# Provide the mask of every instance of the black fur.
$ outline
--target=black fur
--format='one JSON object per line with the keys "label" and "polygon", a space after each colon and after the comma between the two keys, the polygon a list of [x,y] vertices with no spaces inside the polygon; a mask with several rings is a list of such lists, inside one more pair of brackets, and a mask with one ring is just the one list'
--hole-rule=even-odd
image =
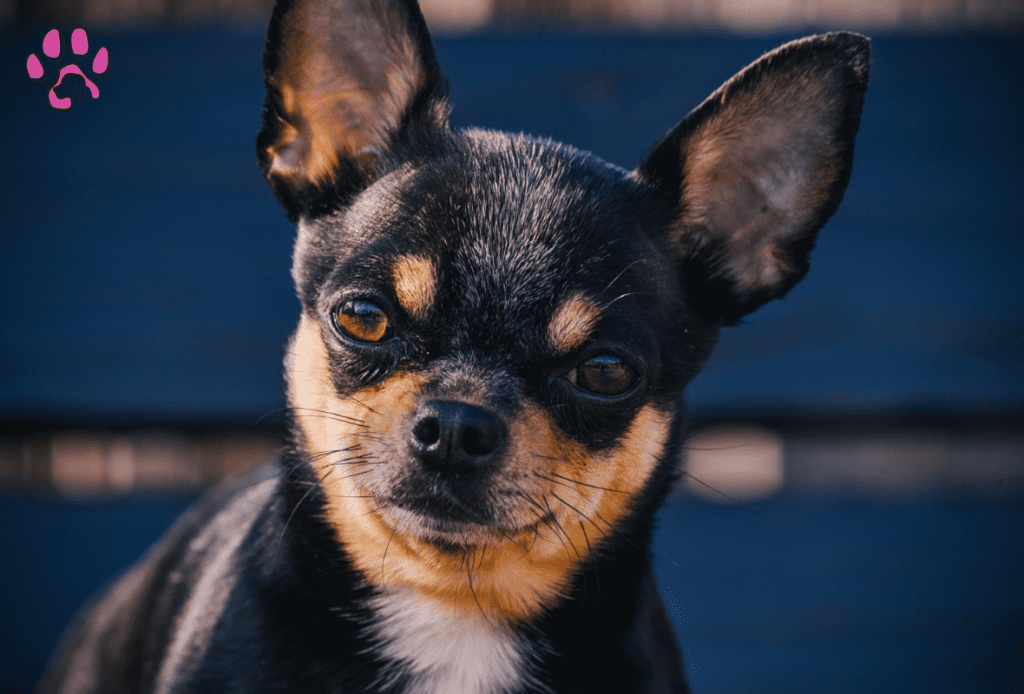
{"label": "black fur", "polygon": [[[388,541],[421,541],[439,556],[476,556],[468,526],[490,526],[496,537],[519,531],[517,501],[500,490],[513,447],[512,426],[540,413],[549,418],[529,421],[581,459],[571,463],[596,479],[603,466],[643,464],[624,457],[633,428],[644,411],[670,418],[655,462],[612,521],[583,513],[558,496],[560,480],[549,478],[551,494],[521,494],[536,507],[537,529],[565,539],[566,583],[537,609],[510,617],[472,592],[486,623],[520,647],[522,675],[489,675],[496,692],[687,692],[681,658],[651,570],[649,548],[655,515],[674,480],[684,438],[683,389],[704,363],[721,327],[785,292],[805,275],[816,233],[839,205],[849,174],[868,67],[867,39],[836,33],[789,44],[743,71],[668,133],[633,173],[570,147],[517,135],[448,127],[447,87],[416,3],[397,0],[282,0],[273,11],[264,59],[267,94],[257,146],[260,166],[289,215],[301,225],[292,269],[308,332],[322,343],[292,347],[289,359],[290,443],[277,466],[212,494],[177,524],[138,566],[82,615],[56,654],[39,692],[429,692],[457,680],[414,669],[422,653],[388,651],[413,642],[383,629],[383,605],[391,598],[380,553],[380,574],[359,564],[357,538],[346,536],[332,507],[347,503],[327,479],[340,468],[369,475],[360,488],[380,512],[407,510],[420,520],[394,522]],[[422,457],[415,445],[433,445],[431,427],[456,427],[444,418],[464,404],[495,425],[485,445],[459,438],[463,450]],[[361,302],[387,318],[386,340],[355,340],[338,321],[345,302]],[[577,380],[593,359],[612,356],[628,386],[602,396]],[[580,333],[553,347],[553,319],[574,297],[584,297]],[[411,410],[376,411],[361,402],[368,395],[406,381]],[[424,264],[423,295],[403,298],[393,272],[408,257]],[[367,430],[321,449],[302,422],[328,422]],[[300,398],[305,386],[354,411],[313,412]],[[628,492],[562,477],[597,500]],[[574,543],[551,503],[583,529],[585,543]],[[328,365],[323,373],[309,370],[321,350]],[[776,88],[808,98],[776,99]],[[736,217],[738,228],[721,228],[721,220]],[[457,666],[461,653],[437,667]]]}

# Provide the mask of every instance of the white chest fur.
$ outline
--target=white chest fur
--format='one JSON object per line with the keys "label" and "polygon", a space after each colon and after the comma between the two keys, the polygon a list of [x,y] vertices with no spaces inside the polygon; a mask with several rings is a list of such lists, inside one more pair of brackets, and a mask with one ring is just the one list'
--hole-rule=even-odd
{"label": "white chest fur", "polygon": [[481,612],[458,611],[442,603],[424,599],[410,591],[394,591],[379,599],[376,606],[380,619],[374,630],[384,654],[396,664],[381,684],[388,684],[405,674],[411,676],[410,694],[500,694],[517,690],[527,683],[532,691],[546,691],[532,676],[531,655],[535,648],[504,625],[491,623]]}

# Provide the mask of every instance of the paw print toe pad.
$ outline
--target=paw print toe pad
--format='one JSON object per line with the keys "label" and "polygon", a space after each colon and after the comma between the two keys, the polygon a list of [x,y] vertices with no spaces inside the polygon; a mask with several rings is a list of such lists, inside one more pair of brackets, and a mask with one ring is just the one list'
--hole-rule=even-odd
{"label": "paw print toe pad", "polygon": [[[61,98],[56,95],[55,91],[67,74],[79,75],[84,80],[87,90],[95,100],[99,95],[99,89],[80,68],[72,62],[61,67],[56,83],[50,89],[48,97],[51,106],[56,109],[64,110],[70,108],[72,102],[70,97]],[[58,29],[52,29],[44,37],[42,45],[44,55],[56,61],[62,54],[62,39]],[[85,56],[89,50],[89,42],[86,30],[78,28],[72,32],[70,40],[72,51],[76,56]],[[46,71],[37,54],[32,54],[27,58],[26,67],[29,77],[34,80],[42,80]],[[109,66],[109,54],[106,47],[100,47],[92,61],[92,73],[98,75],[106,72]]]}

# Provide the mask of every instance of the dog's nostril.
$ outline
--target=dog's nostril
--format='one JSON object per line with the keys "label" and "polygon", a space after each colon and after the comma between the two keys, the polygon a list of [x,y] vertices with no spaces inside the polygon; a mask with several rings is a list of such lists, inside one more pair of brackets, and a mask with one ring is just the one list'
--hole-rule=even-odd
{"label": "dog's nostril", "polygon": [[468,424],[463,431],[461,441],[461,447],[464,452],[470,455],[480,456],[489,454],[495,450],[500,442],[500,431],[496,423],[490,422]]}
{"label": "dog's nostril", "polygon": [[440,438],[440,424],[437,418],[433,417],[424,417],[415,424],[412,432],[416,439],[423,444],[429,446],[438,442]]}

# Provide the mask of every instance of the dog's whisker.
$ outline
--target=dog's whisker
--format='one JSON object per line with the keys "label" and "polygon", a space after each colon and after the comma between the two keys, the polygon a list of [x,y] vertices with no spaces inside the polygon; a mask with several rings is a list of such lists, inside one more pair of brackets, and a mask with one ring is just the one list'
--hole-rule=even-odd
{"label": "dog's whisker", "polygon": [[[540,532],[540,526],[547,523],[548,520],[544,514],[532,508],[526,509],[533,514],[537,521],[533,526],[534,528],[534,537],[529,549],[532,550],[539,538]],[[530,501],[536,505],[539,509],[543,510],[543,507],[542,507],[531,499]]]}
{"label": "dog's whisker", "polygon": [[742,501],[720,490],[698,478],[683,469],[680,473],[682,476],[687,477],[707,489],[729,501],[736,504],[741,504]]}
{"label": "dog's whisker", "polygon": [[314,484],[308,489],[295,505],[285,522],[280,535],[276,546],[274,555],[276,559],[288,528],[291,522],[301,506],[311,494],[323,484],[329,476],[333,473],[334,469],[328,469],[324,475]]}
{"label": "dog's whisker", "polygon": [[526,548],[517,540],[513,537],[505,530],[501,530],[500,534],[508,543],[517,547],[524,550],[519,559],[524,559],[529,553],[530,548]]}
{"label": "dog's whisker", "polygon": [[339,394],[335,391],[332,391],[333,394],[341,396],[362,407],[371,413],[379,416],[380,413],[365,403],[358,399],[354,396],[350,394]]}
{"label": "dog's whisker", "polygon": [[[581,563],[583,559],[568,533],[559,522],[559,527],[571,547],[577,558]],[[559,497],[553,492],[549,492],[549,494],[572,510],[578,512],[571,504],[569,504]],[[554,518],[554,512],[550,510],[550,505],[546,494],[544,498],[549,510],[551,517]]]}
{"label": "dog's whisker", "polygon": [[345,480],[350,479],[374,472],[371,470],[364,470],[362,471],[356,472],[343,476],[339,478]]}
{"label": "dog's whisker", "polygon": [[287,407],[282,407],[280,408],[276,408],[265,413],[259,417],[253,422],[253,426],[257,426],[261,424],[264,420],[274,415],[278,415],[282,414],[286,412],[291,408]]}
{"label": "dog's whisker", "polygon": [[480,612],[484,619],[490,627],[494,628],[494,625],[481,604],[473,584],[472,562],[472,558],[471,556],[467,564],[467,576],[470,592]]}
{"label": "dog's whisker", "polygon": [[637,296],[647,294],[646,292],[627,292],[618,296],[604,304],[600,310],[605,311],[618,301],[632,296]]}
{"label": "dog's whisker", "polygon": [[534,476],[539,478],[567,488],[574,490],[574,488],[565,482],[548,477],[534,470]]}
{"label": "dog's whisker", "polygon": [[373,472],[372,468],[382,465],[384,461],[378,460],[355,460],[353,461],[339,461],[330,463],[330,465],[337,468],[354,469],[361,469],[365,472]]}
{"label": "dog's whisker", "polygon": [[581,518],[577,519],[583,532],[588,548],[588,557],[595,570],[595,576],[597,572],[596,570],[595,557],[591,544],[582,521],[587,520],[603,535],[608,535],[607,530],[612,531],[615,535],[620,535],[619,531],[612,526],[608,525],[607,529],[603,529],[587,514],[552,492],[552,496],[576,513]]}
{"label": "dog's whisker", "polygon": [[311,454],[308,454],[308,459],[312,464],[320,461],[329,459],[333,456],[350,453],[360,450],[361,446],[358,444],[340,449],[331,449]]}
{"label": "dog's whisker", "polygon": [[[547,511],[548,524],[554,529],[558,537],[571,561],[571,554],[575,553],[578,560],[582,561],[582,557],[580,556],[568,534],[557,518],[550,506],[547,495],[543,495],[542,498]],[[570,553],[570,546],[572,551]]]}
{"label": "dog's whisker", "polygon": [[366,452],[361,454],[330,461],[330,464],[339,466],[352,465],[363,465],[378,464],[384,462],[373,454],[374,453]]}
{"label": "dog's whisker", "polygon": [[[606,519],[595,509],[594,515],[605,524],[606,529],[635,548],[642,551],[649,551],[636,544],[631,538],[620,531],[611,523]],[[595,522],[595,527],[600,528]]]}
{"label": "dog's whisker", "polygon": [[347,415],[341,414],[327,410],[303,407],[289,407],[284,409],[291,411],[304,413],[312,415],[317,415],[330,420],[353,425],[362,428],[370,428],[363,420]]}
{"label": "dog's whisker", "polygon": [[379,434],[362,431],[348,433],[349,436],[363,440],[384,443],[388,442],[386,438]]}
{"label": "dog's whisker", "polygon": [[629,264],[618,273],[607,285],[601,293],[607,292],[623,275],[633,267],[639,264],[646,264],[646,259],[640,258]]}
{"label": "dog's whisker", "polygon": [[[565,528],[561,528],[567,540],[571,546],[577,558],[581,565],[586,561],[593,561],[593,555],[589,553],[586,560],[581,556],[579,552]],[[583,514],[570,504],[553,492],[549,492],[554,498],[581,516],[585,518],[585,514]],[[581,607],[586,604],[586,598],[588,589],[588,585],[586,577],[586,572],[583,572],[583,597]],[[587,543],[589,548],[589,540],[587,537]]]}
{"label": "dog's whisker", "polygon": [[535,507],[541,514],[545,511],[544,507],[538,502],[530,495],[523,492],[520,489],[516,494]]}
{"label": "dog's whisker", "polygon": [[397,528],[393,528],[391,534],[390,534],[381,558],[381,586],[386,594],[390,595],[390,592],[387,586],[385,578],[385,562],[388,550],[396,532],[397,532]]}
{"label": "dog's whisker", "polygon": [[[552,472],[551,475],[571,483],[599,490],[629,495],[628,491],[604,487],[587,483],[577,480]],[[535,474],[540,477],[549,481],[555,482],[556,481],[545,477],[540,473],[535,471]]]}
{"label": "dog's whisker", "polygon": [[598,595],[598,609],[600,609],[602,601],[602,594],[598,568],[597,563],[597,559],[585,528],[583,521],[578,519],[578,522],[586,543],[588,551],[588,555],[597,585]]}

